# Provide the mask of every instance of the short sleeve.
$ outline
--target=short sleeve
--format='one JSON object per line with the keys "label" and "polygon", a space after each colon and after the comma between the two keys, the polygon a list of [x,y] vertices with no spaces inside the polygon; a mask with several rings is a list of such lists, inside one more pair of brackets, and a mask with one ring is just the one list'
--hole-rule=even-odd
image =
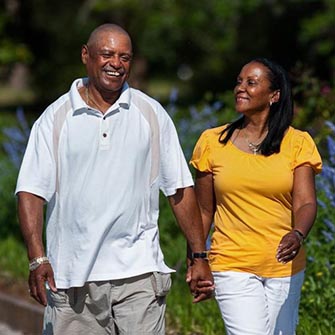
{"label": "short sleeve", "polygon": [[161,116],[160,141],[160,183],[160,188],[165,196],[170,196],[175,194],[178,189],[189,187],[194,185],[193,179],[188,165],[181,147],[176,129],[172,120],[163,109],[161,109],[160,118]]}
{"label": "short sleeve", "polygon": [[322,160],[315,143],[311,137],[307,132],[299,132],[299,135],[296,140],[294,146],[293,169],[302,166],[308,166],[312,167],[315,173],[316,174],[320,173],[322,169]]}
{"label": "short sleeve", "polygon": [[51,113],[44,113],[34,124],[32,128],[19,173],[15,193],[16,194],[23,191],[37,195],[49,202],[55,191],[56,177],[56,169],[53,151],[53,146],[52,127],[53,117],[51,117]]}
{"label": "short sleeve", "polygon": [[212,172],[212,169],[210,161],[210,148],[209,144],[208,131],[204,131],[201,135],[197,142],[193,151],[193,154],[191,159],[190,164],[199,171],[204,172]]}

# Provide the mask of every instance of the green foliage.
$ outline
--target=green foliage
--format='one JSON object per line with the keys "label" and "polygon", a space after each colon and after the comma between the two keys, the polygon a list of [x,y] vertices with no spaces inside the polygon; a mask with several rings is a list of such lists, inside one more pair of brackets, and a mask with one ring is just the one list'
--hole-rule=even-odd
{"label": "green foliage", "polygon": [[20,235],[20,231],[17,219],[15,214],[16,212],[16,204],[14,194],[14,189],[16,181],[17,174],[17,170],[13,164],[6,158],[0,154],[0,204],[1,202],[0,211],[0,235],[2,239],[9,236],[13,236],[21,241]]}
{"label": "green foliage", "polygon": [[12,278],[17,280],[22,279],[28,279],[28,264],[27,259],[26,250],[23,244],[12,236],[8,236],[7,238],[1,238],[0,249],[0,276]]}
{"label": "green foliage", "polygon": [[335,319],[328,312],[335,310],[335,302],[334,298],[335,294],[335,223],[334,192],[333,195],[333,200],[326,196],[322,189],[318,190],[318,197],[325,204],[319,207],[318,217],[312,231],[309,236],[306,245],[309,257],[307,267],[305,281],[302,290],[302,295],[300,309],[300,321],[298,334],[335,334]]}
{"label": "green foliage", "polygon": [[331,86],[331,84],[327,82],[319,80],[312,71],[299,63],[292,73],[294,86],[295,109],[294,124],[297,128],[306,130],[310,132],[318,146],[322,157],[327,156],[326,138],[331,132],[329,128],[324,126],[324,121],[326,120],[335,123],[335,86]]}
{"label": "green foliage", "polygon": [[5,65],[5,66],[20,62],[28,64],[32,61],[32,55],[30,50],[28,46],[15,36],[8,34],[8,31],[13,24],[13,17],[9,8],[7,12],[0,12],[0,67]]}
{"label": "green foliage", "polygon": [[299,38],[301,44],[307,47],[309,51],[309,58],[312,60],[320,56],[329,64],[330,68],[334,68],[335,64],[335,45],[334,41],[335,37],[335,30],[334,25],[335,19],[334,15],[335,11],[335,2],[332,0],[324,0],[321,7],[315,12],[313,16],[304,18],[301,22],[301,30]]}
{"label": "green foliage", "polygon": [[2,39],[0,42],[0,65],[9,65],[17,62],[30,63],[32,59],[32,56],[28,48],[23,44],[15,44],[7,38],[6,39]]}
{"label": "green foliage", "polygon": [[[270,1],[254,0],[243,0],[227,1],[217,0],[203,1],[137,0],[117,1],[113,0],[73,1],[16,0],[7,2],[0,13],[0,71],[10,75],[10,67],[1,65],[22,62],[28,64],[38,103],[46,104],[67,90],[73,79],[85,74],[80,58],[80,49],[93,27],[106,22],[115,22],[126,28],[132,35],[135,53],[132,81],[142,88],[146,88],[146,82],[152,79],[162,78],[177,87],[187,87],[187,98],[199,101],[206,92],[222,93],[229,88],[242,64],[256,56],[264,56],[275,59],[289,70],[300,62],[307,64],[326,80],[334,80],[332,70],[334,66],[334,27],[333,23],[334,1],[330,0],[274,0]],[[52,82],[51,86],[45,84]]]}

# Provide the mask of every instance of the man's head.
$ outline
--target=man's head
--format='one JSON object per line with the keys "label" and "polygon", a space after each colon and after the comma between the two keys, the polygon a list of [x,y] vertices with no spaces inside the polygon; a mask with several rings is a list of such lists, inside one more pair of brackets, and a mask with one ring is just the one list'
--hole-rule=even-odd
{"label": "man's head", "polygon": [[132,43],[129,35],[124,29],[117,25],[113,24],[105,24],[96,28],[91,34],[88,40],[87,44],[83,45],[81,54],[82,60],[86,67],[88,78],[89,76],[89,85],[93,85],[95,89],[105,96],[117,96],[120,94],[122,87],[129,75],[132,57]]}

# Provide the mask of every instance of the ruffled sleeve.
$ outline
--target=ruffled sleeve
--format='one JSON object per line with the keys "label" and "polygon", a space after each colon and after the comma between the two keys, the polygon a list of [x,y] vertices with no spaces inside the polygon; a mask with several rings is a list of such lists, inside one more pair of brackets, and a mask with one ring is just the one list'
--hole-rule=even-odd
{"label": "ruffled sleeve", "polygon": [[202,172],[212,172],[212,169],[210,161],[210,150],[208,134],[209,133],[208,129],[201,134],[201,135],[197,142],[193,151],[193,154],[190,163],[193,167]]}
{"label": "ruffled sleeve", "polygon": [[316,174],[320,173],[322,169],[322,160],[314,141],[313,140],[310,135],[306,132],[299,131],[294,144],[294,155],[292,164],[294,169],[300,166],[308,166],[312,167],[315,173]]}

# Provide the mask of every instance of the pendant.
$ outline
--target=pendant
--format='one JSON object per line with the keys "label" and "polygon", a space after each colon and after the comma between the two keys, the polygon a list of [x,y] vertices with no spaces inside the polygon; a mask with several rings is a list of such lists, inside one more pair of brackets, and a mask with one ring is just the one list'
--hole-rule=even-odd
{"label": "pendant", "polygon": [[248,143],[249,149],[254,153],[252,154],[257,155],[257,153],[259,149],[259,145],[256,145],[250,142]]}

